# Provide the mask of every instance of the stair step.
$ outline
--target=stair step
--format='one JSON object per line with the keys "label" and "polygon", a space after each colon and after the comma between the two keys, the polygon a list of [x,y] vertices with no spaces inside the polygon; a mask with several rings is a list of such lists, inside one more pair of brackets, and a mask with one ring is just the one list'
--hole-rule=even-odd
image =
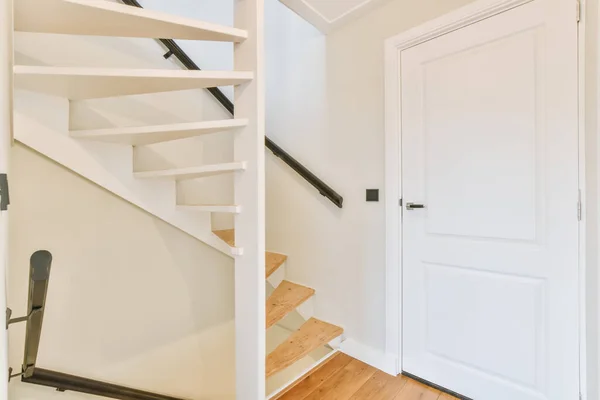
{"label": "stair step", "polygon": [[84,35],[160,38],[239,42],[249,37],[247,32],[243,30],[204,22],[151,10],[98,0],[15,0],[15,31]]}
{"label": "stair step", "polygon": [[329,342],[339,336],[343,333],[343,329],[337,326],[313,318],[311,318],[306,322],[283,343],[267,356],[266,361],[266,376],[267,378],[288,367],[321,346]]}
{"label": "stair step", "polygon": [[176,207],[180,210],[194,211],[203,212],[228,213],[239,214],[241,211],[241,206],[235,205],[179,205]]}
{"label": "stair step", "polygon": [[65,97],[71,100],[79,100],[129,95],[215,87],[241,84],[253,80],[253,72],[229,71],[205,71],[145,69],[99,68],[77,67],[31,66],[16,65],[14,69],[14,84],[16,88],[20,88],[55,96]]}
{"label": "stair step", "polygon": [[266,255],[266,278],[269,278],[287,259],[286,255],[270,252],[266,252],[265,257]]}
{"label": "stair step", "polygon": [[231,246],[235,246],[235,230],[233,229],[229,229],[225,230],[221,230],[213,231],[214,234]]}
{"label": "stair step", "polygon": [[[270,277],[287,259],[286,255],[270,252],[266,252],[265,256],[266,278]],[[214,234],[231,246],[235,245],[235,229],[228,229],[226,230],[219,230],[213,231]]]}
{"label": "stair step", "polygon": [[300,285],[284,280],[273,292],[266,301],[266,328],[269,328],[278,322],[304,302],[314,295],[315,291],[314,289]]}
{"label": "stair step", "polygon": [[228,130],[246,126],[249,120],[244,119],[229,119],[231,120],[209,121],[149,126],[131,127],[124,127],[103,129],[85,130],[74,130],[69,133],[74,138],[133,145],[144,145],[181,139],[192,137],[215,132]]}
{"label": "stair step", "polygon": [[176,169],[153,171],[137,172],[133,175],[139,179],[172,179],[176,180],[191,179],[216,175],[226,173],[245,170],[246,166],[245,162],[233,162],[231,163],[218,164]]}

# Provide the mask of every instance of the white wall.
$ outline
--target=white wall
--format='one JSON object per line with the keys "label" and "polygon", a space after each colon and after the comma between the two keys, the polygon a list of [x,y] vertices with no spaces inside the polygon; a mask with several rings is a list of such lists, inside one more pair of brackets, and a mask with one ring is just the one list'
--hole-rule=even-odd
{"label": "white wall", "polygon": [[[290,33],[269,41],[270,48],[287,48],[285,56],[271,56],[269,64],[268,109],[269,135],[345,197],[344,208],[340,211],[276,158],[269,156],[267,169],[268,221],[267,238],[269,247],[289,255],[288,278],[316,288],[316,316],[341,325],[346,329],[345,335],[381,354],[385,351],[384,258],[384,204],[364,202],[366,188],[384,188],[383,39],[466,4],[469,0],[427,0],[416,3],[406,0],[392,0],[366,16],[325,37],[320,35],[308,25],[282,13],[282,24],[286,24]],[[600,310],[598,260],[599,171],[598,110],[598,6],[597,0],[585,0],[586,40],[585,52],[586,153],[587,287],[587,385],[589,400],[598,400],[600,376],[598,323]]]}
{"label": "white wall", "polygon": [[345,337],[353,339],[382,356],[385,350],[384,203],[365,203],[365,189],[380,188],[380,199],[384,198],[384,89],[383,44],[384,39],[468,3],[470,0],[424,0],[417,3],[407,0],[391,0],[362,18],[324,37],[309,26],[290,17],[282,19],[290,34],[280,36],[277,43],[269,42],[271,47],[286,48],[285,54],[268,64],[275,71],[268,74],[270,80],[267,92],[269,133],[274,139],[344,197],[344,207],[340,210],[278,160],[268,156],[267,171],[267,247],[289,254],[288,278],[316,289],[315,316],[345,327]]}
{"label": "white wall", "polygon": [[[146,8],[167,12],[171,14],[178,15],[188,18],[193,18],[208,22],[229,26],[233,26],[233,19],[234,11],[233,0],[139,0],[140,4]],[[201,69],[208,70],[229,70],[233,69],[233,45],[230,43],[177,40],[177,42],[190,57]],[[231,87],[227,87],[222,89],[231,100],[234,92]]]}
{"label": "white wall", "polygon": [[[231,398],[233,389],[233,265],[229,258],[151,216],[22,146],[18,145],[12,151],[11,208],[11,255],[9,289],[9,303],[17,316],[24,314],[27,300],[28,258],[36,249],[48,249],[54,256],[38,363],[40,367],[188,398]],[[18,370],[22,359],[24,328],[22,324],[10,328],[10,364]],[[17,392],[22,385],[17,378],[10,385]],[[42,391],[30,398],[40,398]]]}

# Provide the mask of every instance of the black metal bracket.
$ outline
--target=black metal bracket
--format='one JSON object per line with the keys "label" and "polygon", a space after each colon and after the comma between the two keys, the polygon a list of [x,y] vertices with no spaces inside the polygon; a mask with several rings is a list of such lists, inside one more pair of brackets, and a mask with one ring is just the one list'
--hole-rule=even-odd
{"label": "black metal bracket", "polygon": [[11,366],[8,371],[8,381],[10,382],[12,378],[23,376],[24,372],[20,372],[20,373],[13,374],[13,369]]}
{"label": "black metal bracket", "polygon": [[16,318],[11,318],[12,316],[12,309],[8,308],[6,310],[6,329],[8,329],[11,324],[29,321],[33,315],[34,314],[41,311],[43,310],[40,308],[36,308],[31,310],[29,314],[25,316]]}
{"label": "black metal bracket", "polygon": [[6,173],[1,173],[0,176],[0,211],[4,211],[8,209],[8,205],[10,204],[10,198],[9,193],[8,178]]}

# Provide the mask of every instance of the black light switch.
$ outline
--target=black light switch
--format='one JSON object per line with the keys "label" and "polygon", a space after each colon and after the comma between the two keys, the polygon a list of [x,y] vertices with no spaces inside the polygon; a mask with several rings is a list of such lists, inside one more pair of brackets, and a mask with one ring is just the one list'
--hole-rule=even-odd
{"label": "black light switch", "polygon": [[369,202],[378,202],[379,200],[379,189],[367,189],[366,192],[366,201]]}

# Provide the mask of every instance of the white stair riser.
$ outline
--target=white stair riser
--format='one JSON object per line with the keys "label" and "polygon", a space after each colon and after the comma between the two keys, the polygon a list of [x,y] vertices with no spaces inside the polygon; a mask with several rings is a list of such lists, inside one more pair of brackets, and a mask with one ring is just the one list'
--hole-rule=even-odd
{"label": "white stair riser", "polygon": [[241,213],[241,206],[230,206],[222,205],[224,206],[216,205],[200,205],[196,206],[190,205],[179,205],[176,207],[180,210],[194,212],[199,212],[222,213],[226,213],[237,214]]}
{"label": "white stair riser", "polygon": [[286,273],[286,262],[285,262],[267,278],[268,283],[272,285],[275,288],[277,288],[281,282],[285,279]]}
{"label": "white stair riser", "polygon": [[306,301],[296,308],[297,312],[301,315],[303,319],[307,320],[314,316],[315,303],[316,299],[316,294],[312,296]]}

